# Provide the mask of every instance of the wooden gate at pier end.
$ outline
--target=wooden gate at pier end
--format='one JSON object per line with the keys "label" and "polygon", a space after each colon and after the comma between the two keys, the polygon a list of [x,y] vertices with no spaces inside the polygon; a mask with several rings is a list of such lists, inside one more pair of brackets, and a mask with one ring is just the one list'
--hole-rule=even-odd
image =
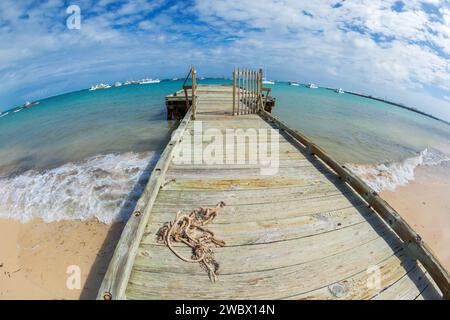
{"label": "wooden gate at pier end", "polygon": [[233,115],[257,114],[258,110],[263,109],[263,104],[262,93],[263,89],[262,84],[262,69],[256,70],[252,70],[238,67],[233,70]]}

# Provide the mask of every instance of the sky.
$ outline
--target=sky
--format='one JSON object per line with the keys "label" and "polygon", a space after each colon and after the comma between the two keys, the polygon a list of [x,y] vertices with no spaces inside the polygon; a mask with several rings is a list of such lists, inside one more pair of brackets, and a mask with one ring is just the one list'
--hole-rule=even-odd
{"label": "sky", "polygon": [[[263,67],[270,79],[300,81],[365,93],[414,107],[450,121],[450,0],[416,0],[394,1],[387,0],[317,1],[283,0],[203,0],[181,1],[157,0],[81,0],[77,1],[53,0],[0,0],[0,111],[31,101],[58,94],[82,89],[101,82],[108,83],[148,77],[161,78],[184,77],[191,63],[195,65],[201,77],[230,77],[233,66],[253,68]],[[72,5],[80,7],[80,28],[72,28],[73,15],[65,10]]]}

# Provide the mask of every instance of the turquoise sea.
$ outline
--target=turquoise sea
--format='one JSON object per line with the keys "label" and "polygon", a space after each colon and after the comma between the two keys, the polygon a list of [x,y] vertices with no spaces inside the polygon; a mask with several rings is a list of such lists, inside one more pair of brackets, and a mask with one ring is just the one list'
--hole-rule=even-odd
{"label": "turquoise sea", "polygon": [[[182,81],[167,81],[156,84],[142,85],[131,85],[95,91],[84,90],[41,100],[38,105],[0,117],[0,217],[26,220],[34,218],[42,218],[47,221],[66,219],[85,219],[96,218],[107,223],[127,217],[144,184],[152,165],[165,144],[175,124],[166,120],[164,96],[181,88]],[[271,94],[277,98],[274,113],[294,128],[299,129],[343,163],[347,164],[377,190],[392,189],[413,179],[415,168],[420,165],[437,165],[450,159],[450,125],[389,104],[348,94],[339,94],[325,88],[311,89],[301,86],[290,86],[286,83],[276,83]],[[199,84],[230,83],[225,80],[200,80]]]}

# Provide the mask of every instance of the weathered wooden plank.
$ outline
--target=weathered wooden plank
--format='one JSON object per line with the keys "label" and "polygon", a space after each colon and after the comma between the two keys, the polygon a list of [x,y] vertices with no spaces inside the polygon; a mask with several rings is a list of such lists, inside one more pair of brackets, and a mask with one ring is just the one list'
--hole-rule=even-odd
{"label": "weathered wooden plank", "polygon": [[[147,270],[143,271],[134,269],[132,273],[126,295],[130,299],[250,299],[280,299],[309,291],[315,288],[322,287],[338,279],[346,278],[353,274],[366,270],[368,265],[377,264],[402,248],[401,244],[395,243],[392,247],[385,245],[384,238],[376,237],[373,241],[346,251],[320,259],[279,269],[264,270],[257,272],[253,272],[230,274],[220,274],[217,282],[212,284],[204,273],[192,274],[198,266],[189,265],[193,270],[188,274],[169,272],[160,273]],[[222,264],[226,261],[218,259]],[[268,256],[273,252],[267,252]]]}
{"label": "weathered wooden plank", "polygon": [[[216,179],[235,179],[240,178],[245,179],[262,177],[260,169],[250,168],[249,169],[235,168],[221,169],[217,168],[208,170],[206,169],[197,169],[185,168],[181,169],[171,166],[169,171],[167,172],[166,177],[167,182],[188,179],[207,179],[213,177]],[[266,176],[273,178],[278,177],[282,179],[287,178],[296,177],[317,179],[331,177],[335,176],[335,173],[324,170],[319,170],[312,166],[304,166],[300,167],[287,167],[279,168],[277,174],[272,176]]]}
{"label": "weathered wooden plank", "polygon": [[377,300],[414,300],[426,287],[430,283],[425,271],[419,266],[415,266],[415,267],[412,271],[407,273],[396,282],[389,287],[372,298],[372,299]]}
{"label": "weathered wooden plank", "polygon": [[[282,219],[278,217],[266,220],[259,220],[243,222],[235,214],[233,217],[221,215],[215,219],[215,223],[208,228],[225,241],[228,246],[244,245],[277,242],[287,240],[297,239],[345,228],[363,222],[367,222],[377,218],[370,209],[364,207],[360,208],[356,208],[352,206],[341,210],[330,212],[306,215],[295,216]],[[164,223],[156,221],[148,222],[141,244],[158,244],[155,237],[156,233]],[[246,215],[246,212],[240,212],[241,215]]]}
{"label": "weathered wooden plank", "polygon": [[[319,198],[315,197],[309,201],[299,201],[295,199],[289,201],[267,202],[262,204],[258,203],[254,203],[233,205],[227,204],[221,211],[219,218],[215,220],[215,224],[234,222],[238,216],[242,223],[253,221],[260,221],[260,222],[273,220],[274,216],[274,212],[276,212],[276,218],[280,220],[283,219],[308,215],[324,213],[334,215],[338,215],[340,211],[353,207],[360,211],[364,210],[366,206],[359,198],[352,194],[348,194],[348,198],[343,196],[341,193]],[[177,203],[171,202],[158,202],[154,205],[152,221],[165,222],[173,219],[174,214],[178,211],[189,212],[198,207],[211,207],[217,204],[217,202],[204,202],[190,203],[185,201]]]}
{"label": "weathered wooden plank", "polygon": [[[363,271],[344,279],[336,279],[336,281],[318,289],[299,295],[288,297],[288,299],[305,300],[333,300],[337,299],[342,300],[366,300],[375,296],[398,281],[407,274],[416,268],[416,263],[405,253],[405,249],[400,251],[390,256],[386,259],[372,266]],[[379,276],[379,283],[374,280],[373,276]]]}
{"label": "weathered wooden plank", "polygon": [[[247,273],[282,268],[315,260],[347,251],[355,247],[364,245],[378,238],[382,235],[387,235],[388,231],[386,227],[372,219],[370,223],[362,222],[343,228],[310,236],[278,241],[271,241],[270,228],[265,231],[269,233],[255,244],[239,244],[232,246],[228,244],[224,247],[214,248],[216,257],[220,264],[220,275],[239,273]],[[178,258],[165,245],[147,244],[141,242],[133,269],[152,272],[167,272],[185,274],[205,274],[198,264],[194,269],[191,264],[185,263]],[[178,246],[177,250],[184,256],[191,257],[191,249],[185,246]],[[396,240],[392,238],[389,243],[391,245],[395,244]],[[380,245],[389,246],[386,243]]]}
{"label": "weathered wooden plank", "polygon": [[[189,204],[196,207],[202,204],[216,204],[221,201],[229,205],[256,204],[267,204],[273,202],[277,197],[281,201],[297,200],[299,206],[307,204],[309,202],[314,202],[319,198],[327,197],[343,193],[343,190],[340,190],[331,184],[327,184],[320,182],[315,185],[304,187],[280,188],[249,190],[221,190],[217,191],[207,190],[164,190],[159,193],[158,198],[158,202],[162,204],[178,203]],[[351,193],[349,190],[347,193]]]}

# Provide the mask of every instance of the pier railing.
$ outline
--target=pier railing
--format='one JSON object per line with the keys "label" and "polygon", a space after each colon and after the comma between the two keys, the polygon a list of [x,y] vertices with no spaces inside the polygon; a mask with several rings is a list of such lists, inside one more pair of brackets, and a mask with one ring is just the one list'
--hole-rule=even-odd
{"label": "pier railing", "polygon": [[299,132],[291,128],[286,124],[271,114],[261,109],[259,113],[262,117],[282,130],[300,142],[306,149],[309,154],[316,157],[322,161],[336,173],[338,177],[354,190],[359,196],[365,200],[369,207],[373,209],[392,229],[405,244],[411,255],[417,259],[422,264],[441,291],[444,299],[450,300],[450,277],[448,272],[436,257],[432,251],[423,240],[421,236],[403,219],[397,211],[393,208],[360,178],[345,166],[341,164],[314,143],[307,137]]}
{"label": "pier railing", "polygon": [[[185,95],[186,105],[186,110],[188,110],[191,106],[192,110],[192,118],[195,119],[196,115],[196,106],[197,102],[196,98],[197,80],[196,78],[197,74],[195,67],[192,65],[183,83],[182,87],[184,91]],[[186,85],[186,84],[190,77],[191,77],[191,85]],[[188,90],[192,91],[191,92],[191,99],[189,100],[188,94]],[[191,105],[189,105],[189,101],[191,101]]]}

